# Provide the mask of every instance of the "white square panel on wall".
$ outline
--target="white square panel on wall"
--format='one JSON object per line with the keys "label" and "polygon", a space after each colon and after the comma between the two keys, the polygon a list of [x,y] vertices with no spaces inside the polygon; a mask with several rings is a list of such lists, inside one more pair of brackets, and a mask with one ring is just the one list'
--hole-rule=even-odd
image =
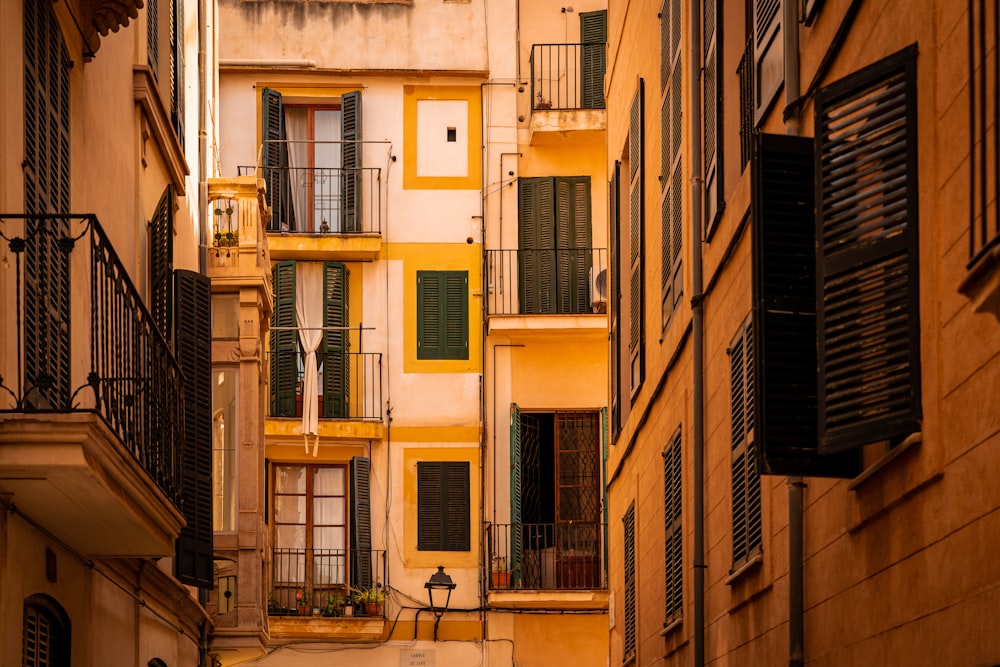
{"label": "white square panel on wall", "polygon": [[469,146],[468,118],[470,113],[467,100],[417,100],[417,177],[464,177],[468,175]]}

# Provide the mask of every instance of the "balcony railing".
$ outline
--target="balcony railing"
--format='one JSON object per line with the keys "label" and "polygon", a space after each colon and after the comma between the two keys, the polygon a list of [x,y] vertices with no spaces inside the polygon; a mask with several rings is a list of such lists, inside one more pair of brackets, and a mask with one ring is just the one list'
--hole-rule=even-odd
{"label": "balcony railing", "polygon": [[[333,354],[317,351],[316,355],[318,370],[318,416],[322,419],[338,419],[372,421],[382,421],[382,353],[349,352]],[[277,372],[276,367],[281,366],[295,373],[294,400],[272,400],[268,417],[302,417],[304,370],[303,366],[304,356],[299,343],[296,350],[287,352],[268,352],[269,367],[273,375]],[[281,385],[272,378],[272,387]]]}
{"label": "balcony railing", "polygon": [[590,590],[607,588],[604,556],[605,525],[599,522],[569,521],[553,523],[532,523],[492,524],[487,527],[487,546],[491,559],[490,590],[520,589],[525,590]]}
{"label": "balcony railing", "polygon": [[273,212],[268,228],[269,232],[346,235],[381,233],[381,168],[299,167],[265,165],[261,167],[239,167],[240,176],[259,173],[268,185],[267,200]]}
{"label": "balcony railing", "polygon": [[589,314],[606,312],[608,281],[607,270],[607,250],[602,248],[488,250],[489,315],[559,314]]}
{"label": "balcony railing", "polygon": [[[385,550],[276,548],[272,550],[270,591],[268,599],[268,613],[274,616],[311,614],[317,606],[323,613],[334,613],[349,601],[356,602],[363,592],[386,591],[388,583],[388,567]],[[373,615],[384,616],[384,608]],[[359,608],[357,615],[365,613]]]}
{"label": "balcony railing", "polygon": [[0,413],[87,411],[99,414],[127,450],[176,506],[178,502],[179,449],[183,439],[181,373],[171,351],[95,215],[0,215],[0,262],[13,268],[1,283],[0,302],[7,311],[8,328],[0,337],[15,343],[7,348],[6,367],[0,370]]}
{"label": "balcony railing", "polygon": [[577,44],[533,44],[530,59],[532,111],[554,110],[605,109],[605,104],[603,88],[606,63],[605,43]]}

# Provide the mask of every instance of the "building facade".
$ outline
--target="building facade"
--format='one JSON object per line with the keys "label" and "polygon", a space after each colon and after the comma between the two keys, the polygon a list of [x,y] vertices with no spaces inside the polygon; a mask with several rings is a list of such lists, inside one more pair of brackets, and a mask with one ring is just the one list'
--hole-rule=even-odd
{"label": "building facade", "polygon": [[213,134],[202,113],[210,87],[196,66],[201,22],[195,3],[176,0],[34,2],[5,2],[0,10],[3,100],[0,108],[0,414],[0,663],[28,665],[210,665],[206,640],[211,622],[198,591],[212,587],[210,448],[210,289],[199,250],[204,243],[198,191],[208,172],[199,130]]}
{"label": "building facade", "polygon": [[611,664],[994,664],[1000,648],[984,612],[997,606],[997,572],[989,553],[997,537],[994,448],[1000,437],[1000,312],[997,308],[996,125],[996,2],[855,2],[613,0],[609,1],[608,130],[611,380],[609,461]]}

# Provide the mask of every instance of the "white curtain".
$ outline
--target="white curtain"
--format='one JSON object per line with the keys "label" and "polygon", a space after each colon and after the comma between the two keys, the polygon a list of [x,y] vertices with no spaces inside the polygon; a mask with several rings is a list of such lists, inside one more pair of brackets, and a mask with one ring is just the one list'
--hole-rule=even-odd
{"label": "white curtain", "polygon": [[307,109],[302,107],[285,107],[285,123],[287,143],[287,150],[289,166],[289,178],[293,208],[295,219],[295,231],[307,231],[308,223],[308,179],[312,178],[307,169],[309,152],[308,135],[308,120]]}
{"label": "white curtain", "polygon": [[309,449],[309,435],[315,437],[313,456],[318,454],[318,376],[316,352],[322,340],[322,331],[323,267],[321,263],[301,262],[296,265],[296,313],[300,339],[304,354],[302,428],[307,454]]}

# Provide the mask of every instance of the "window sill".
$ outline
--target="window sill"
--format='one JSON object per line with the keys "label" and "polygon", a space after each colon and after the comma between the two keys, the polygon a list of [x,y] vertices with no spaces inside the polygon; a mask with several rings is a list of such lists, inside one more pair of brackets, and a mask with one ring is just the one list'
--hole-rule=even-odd
{"label": "window sill", "polygon": [[906,438],[897,446],[889,450],[879,459],[851,481],[846,488],[851,492],[859,488],[868,480],[875,476],[882,470],[887,467],[904,453],[922,443],[922,433],[918,432],[912,434]]}
{"label": "window sill", "polygon": [[763,555],[762,551],[758,551],[757,553],[749,557],[747,561],[732,571],[724,581],[725,585],[730,586],[750,571],[759,567],[763,562]]}
{"label": "window sill", "polygon": [[675,632],[683,626],[683,616],[679,616],[665,623],[664,628],[660,631],[660,636],[665,637]]}

